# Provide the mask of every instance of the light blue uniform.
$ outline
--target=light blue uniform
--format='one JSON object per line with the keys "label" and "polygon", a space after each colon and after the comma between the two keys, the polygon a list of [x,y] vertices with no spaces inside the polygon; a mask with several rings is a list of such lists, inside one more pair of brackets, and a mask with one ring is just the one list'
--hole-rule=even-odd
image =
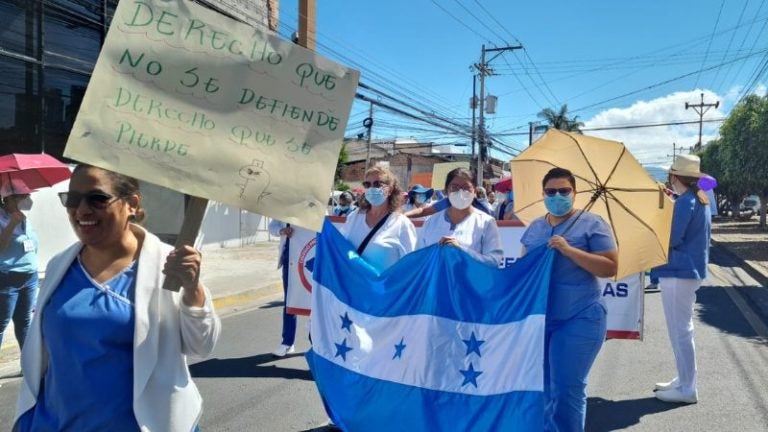
{"label": "light blue uniform", "polygon": [[71,430],[84,431],[138,431],[139,427],[133,411],[133,372],[134,302],[136,263],[103,284],[95,282],[77,260],[72,264],[58,287],[42,310],[42,328],[48,360],[48,365],[36,405],[20,418],[16,426],[19,432]]}
{"label": "light blue uniform", "polygon": [[[554,260],[548,301],[545,343],[545,431],[583,431],[586,412],[586,387],[588,373],[604,341],[606,332],[606,312],[601,300],[601,293],[597,278],[558,252]],[[563,236],[571,246],[588,252],[599,253],[615,250],[616,246],[609,225],[599,216],[586,212],[576,212],[567,220],[553,227],[543,217],[533,221],[520,240],[527,250],[545,245],[553,235]]]}

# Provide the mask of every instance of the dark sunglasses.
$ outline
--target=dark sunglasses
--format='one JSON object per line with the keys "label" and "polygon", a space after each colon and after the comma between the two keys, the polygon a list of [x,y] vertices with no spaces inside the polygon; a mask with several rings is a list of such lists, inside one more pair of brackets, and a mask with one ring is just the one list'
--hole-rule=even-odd
{"label": "dark sunglasses", "polygon": [[386,184],[388,183],[377,180],[373,182],[365,181],[362,182],[362,186],[367,189],[371,187],[378,188],[388,185]]}
{"label": "dark sunglasses", "polygon": [[74,192],[62,192],[58,195],[63,206],[69,209],[73,209],[78,207],[83,199],[85,199],[88,206],[94,209],[103,210],[119,198],[108,194],[97,192],[93,192],[85,194],[82,194]]}
{"label": "dark sunglasses", "polygon": [[562,196],[567,196],[571,194],[573,190],[572,188],[546,188],[545,187],[544,192],[547,196],[552,197],[558,194]]}

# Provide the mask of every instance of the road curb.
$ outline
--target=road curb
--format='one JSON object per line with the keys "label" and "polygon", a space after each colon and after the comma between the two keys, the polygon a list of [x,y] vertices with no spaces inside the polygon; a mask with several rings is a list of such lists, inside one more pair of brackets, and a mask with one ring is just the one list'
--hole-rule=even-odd
{"label": "road curb", "polygon": [[737,263],[742,270],[759,284],[758,287],[747,289],[737,289],[736,292],[740,294],[754,312],[758,315],[762,322],[768,323],[768,275],[762,270],[754,266],[740,257],[727,246],[727,242],[719,242],[712,238],[712,243],[722,252]]}

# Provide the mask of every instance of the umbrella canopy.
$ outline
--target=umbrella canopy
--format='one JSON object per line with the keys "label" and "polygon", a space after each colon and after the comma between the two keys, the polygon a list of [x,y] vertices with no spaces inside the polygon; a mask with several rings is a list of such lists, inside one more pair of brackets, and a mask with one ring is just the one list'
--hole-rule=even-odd
{"label": "umbrella canopy", "polygon": [[505,193],[512,189],[513,187],[512,177],[507,177],[500,180],[496,183],[494,185],[494,190],[497,192]]}
{"label": "umbrella canopy", "polygon": [[32,190],[50,186],[70,178],[71,174],[69,167],[52,156],[45,154],[9,154],[0,157],[0,185],[9,184],[12,186],[22,183],[29,189]]}
{"label": "umbrella canopy", "polygon": [[586,210],[599,215],[611,225],[618,247],[619,257],[617,279],[666,263],[671,229],[673,202],[665,195],[663,185],[652,179],[622,143],[598,138],[551,129],[532,146],[521,153],[512,161],[511,166],[515,188],[515,215],[527,225],[535,218],[545,215],[547,211],[543,202],[542,186],[541,182],[545,174],[554,167],[566,168],[576,176],[576,190],[574,208]]}

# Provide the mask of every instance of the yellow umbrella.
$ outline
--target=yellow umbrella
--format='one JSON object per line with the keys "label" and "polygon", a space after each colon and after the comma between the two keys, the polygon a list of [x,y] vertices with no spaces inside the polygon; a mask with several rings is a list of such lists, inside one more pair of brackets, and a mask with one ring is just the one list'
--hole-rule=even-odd
{"label": "yellow umbrella", "polygon": [[599,215],[611,225],[618,247],[619,257],[617,279],[657,266],[667,262],[673,207],[673,201],[664,194],[664,186],[653,179],[649,175],[622,143],[598,138],[551,129],[530,147],[511,161],[515,198],[515,210],[517,217],[527,225],[536,218],[545,215],[547,211],[544,205],[541,182],[545,174],[554,167],[566,168],[576,176],[576,191],[574,208],[586,210]]}

